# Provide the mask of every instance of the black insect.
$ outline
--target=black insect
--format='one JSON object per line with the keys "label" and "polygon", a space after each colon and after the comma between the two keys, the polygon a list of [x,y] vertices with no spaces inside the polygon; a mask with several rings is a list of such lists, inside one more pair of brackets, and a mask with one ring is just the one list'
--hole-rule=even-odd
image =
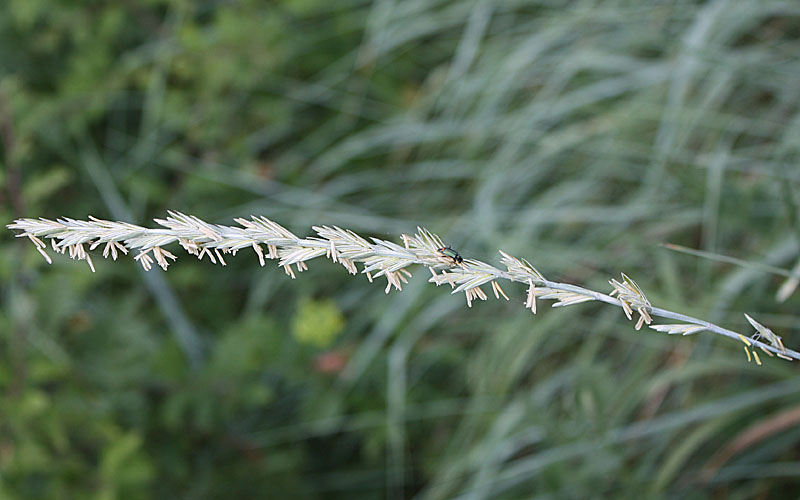
{"label": "black insect", "polygon": [[452,259],[454,264],[454,265],[463,263],[463,259],[456,250],[454,250],[448,246],[440,248],[437,251]]}

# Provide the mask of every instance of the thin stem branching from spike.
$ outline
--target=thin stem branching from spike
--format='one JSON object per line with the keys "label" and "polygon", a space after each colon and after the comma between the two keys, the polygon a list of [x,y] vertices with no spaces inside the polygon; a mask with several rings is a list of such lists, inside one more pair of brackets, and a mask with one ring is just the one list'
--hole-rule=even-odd
{"label": "thin stem branching from spike", "polygon": [[[800,353],[786,348],[779,336],[747,315],[746,319],[757,331],[749,337],[697,318],[652,306],[642,290],[629,276],[622,274],[622,280],[610,279],[613,290],[606,294],[565,283],[550,281],[527,260],[517,258],[501,250],[501,263],[505,270],[475,259],[454,259],[453,252],[439,236],[419,226],[415,235],[401,235],[402,245],[377,238],[366,239],[352,231],[334,226],[313,226],[315,236],[302,238],[262,215],[235,219],[239,226],[227,226],[208,223],[194,216],[170,211],[166,219],[154,219],[161,228],[147,228],[124,222],[108,221],[89,216],[88,220],[60,219],[19,219],[6,226],[20,237],[27,237],[48,263],[52,263],[44,240],[49,238],[52,250],[78,260],[85,260],[94,273],[95,269],[90,252],[103,244],[102,257],[116,260],[119,255],[131,253],[146,271],[155,263],[164,270],[178,258],[163,247],[175,243],[200,260],[207,256],[212,263],[226,265],[225,255],[235,256],[239,250],[252,249],[263,267],[268,259],[278,260],[278,264],[293,280],[298,272],[307,270],[309,261],[323,257],[340,264],[351,274],[364,274],[370,282],[382,276],[386,281],[385,293],[392,289],[401,290],[411,276],[409,267],[415,265],[427,267],[432,275],[428,281],[438,285],[448,284],[454,293],[464,293],[469,308],[477,300],[487,301],[489,295],[480,287],[489,284],[496,299],[510,299],[500,285],[500,280],[522,283],[528,287],[524,306],[536,314],[537,300],[553,300],[552,307],[563,307],[590,301],[596,301],[620,307],[630,321],[638,314],[637,331],[645,324],[655,331],[685,335],[706,331],[743,341],[748,360],[761,364],[756,347],[768,355],[788,360],[800,360]],[[654,317],[677,320],[679,324],[652,324]]]}

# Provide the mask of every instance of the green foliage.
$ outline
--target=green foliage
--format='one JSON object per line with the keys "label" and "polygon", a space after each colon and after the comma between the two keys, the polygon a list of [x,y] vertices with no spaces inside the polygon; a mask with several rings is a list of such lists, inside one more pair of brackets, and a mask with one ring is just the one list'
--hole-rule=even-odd
{"label": "green foliage", "polygon": [[[229,225],[233,217],[264,214],[299,232],[314,224],[338,224],[380,238],[428,226],[466,257],[498,263],[497,247],[526,258],[545,274],[600,289],[621,271],[634,277],[652,303],[745,330],[746,311],[797,347],[797,293],[780,305],[773,296],[781,281],[758,270],[677,254],[657,246],[665,241],[789,269],[796,263],[800,63],[797,10],[790,2],[560,2],[288,0],[98,2],[7,0],[0,7],[0,219],[93,215],[143,224],[173,208]],[[112,266],[94,250],[97,274],[61,255],[49,268],[35,251],[5,230],[0,238],[0,498],[260,498],[279,491],[282,498],[639,498],[740,498],[797,496],[797,427],[777,425],[800,403],[793,364],[766,359],[763,367],[747,364],[740,347],[699,334],[688,338],[634,330],[619,312],[584,303],[566,310],[520,311],[525,289],[506,288],[514,303],[477,302],[470,308],[416,274],[402,293],[390,294],[331,263],[319,262],[293,280],[243,254],[221,267],[181,258],[165,275],[155,268],[144,278],[128,255]],[[736,440],[755,429],[760,439],[738,449]]]}
{"label": "green foliage", "polygon": [[340,311],[332,300],[311,300],[305,299],[300,302],[293,321],[293,336],[301,343],[322,348],[328,347],[333,342],[344,327],[344,319]]}

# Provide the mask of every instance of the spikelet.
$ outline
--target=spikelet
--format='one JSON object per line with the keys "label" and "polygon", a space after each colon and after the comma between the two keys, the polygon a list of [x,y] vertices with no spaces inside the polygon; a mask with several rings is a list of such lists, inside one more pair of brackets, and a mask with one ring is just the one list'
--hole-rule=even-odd
{"label": "spikelet", "polygon": [[633,280],[622,272],[622,283],[614,278],[608,282],[615,288],[609,295],[613,296],[616,295],[628,319],[631,320],[634,310],[639,313],[639,318],[636,324],[636,330],[640,330],[644,323],[648,324],[652,323],[652,319],[649,313],[651,306],[650,302],[637,284]]}

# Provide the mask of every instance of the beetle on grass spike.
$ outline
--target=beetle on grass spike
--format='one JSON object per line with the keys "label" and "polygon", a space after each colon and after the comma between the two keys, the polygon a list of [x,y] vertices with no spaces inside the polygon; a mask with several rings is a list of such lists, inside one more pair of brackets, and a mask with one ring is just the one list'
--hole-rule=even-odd
{"label": "beetle on grass spike", "polygon": [[456,250],[452,249],[449,245],[441,248],[437,249],[437,251],[450,258],[453,260],[453,265],[461,264],[463,263],[463,259]]}

